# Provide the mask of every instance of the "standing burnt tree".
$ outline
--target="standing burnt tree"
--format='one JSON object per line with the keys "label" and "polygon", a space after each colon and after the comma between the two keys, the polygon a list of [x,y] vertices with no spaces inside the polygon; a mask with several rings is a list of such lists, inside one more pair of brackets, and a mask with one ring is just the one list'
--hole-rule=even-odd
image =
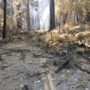
{"label": "standing burnt tree", "polygon": [[6,13],[7,9],[6,11],[7,7],[7,0],[3,0],[4,7],[3,10],[4,14],[3,27],[2,38],[5,39],[6,39],[6,26],[7,28],[6,21],[6,15],[7,11]]}
{"label": "standing burnt tree", "polygon": [[30,12],[29,10],[30,6],[29,8],[29,2],[31,1],[28,0],[27,3],[27,28],[29,32],[30,30]]}
{"label": "standing burnt tree", "polygon": [[51,29],[55,28],[55,8],[54,3],[55,5],[54,0],[50,0],[50,26],[49,30],[53,30]]}

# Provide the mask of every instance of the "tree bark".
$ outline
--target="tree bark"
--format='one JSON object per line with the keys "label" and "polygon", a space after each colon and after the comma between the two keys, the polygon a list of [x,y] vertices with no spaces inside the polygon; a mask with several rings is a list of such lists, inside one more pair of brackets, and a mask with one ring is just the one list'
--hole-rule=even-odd
{"label": "tree bark", "polygon": [[27,29],[29,32],[31,28],[30,25],[30,17],[29,6],[29,1],[31,0],[28,0],[27,5]]}
{"label": "tree bark", "polygon": [[53,30],[54,27],[55,29],[55,8],[54,3],[55,5],[54,0],[50,0],[50,24],[49,31]]}
{"label": "tree bark", "polygon": [[6,39],[6,28],[7,27],[6,23],[7,25],[6,21],[6,17],[7,9],[6,11],[7,7],[7,0],[3,0],[4,5],[4,9],[3,10],[4,14],[3,27],[2,38],[5,39]]}

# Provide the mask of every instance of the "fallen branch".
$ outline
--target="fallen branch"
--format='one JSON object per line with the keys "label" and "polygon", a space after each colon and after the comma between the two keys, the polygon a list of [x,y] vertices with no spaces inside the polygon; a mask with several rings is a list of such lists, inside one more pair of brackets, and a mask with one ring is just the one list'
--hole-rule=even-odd
{"label": "fallen branch", "polygon": [[67,60],[61,65],[59,65],[59,66],[55,72],[56,73],[57,73],[62,70],[62,69],[67,67],[70,63],[71,62],[75,63],[75,60],[73,55],[75,54],[76,45],[70,44],[68,44],[66,57],[65,59]]}
{"label": "fallen branch", "polygon": [[67,67],[67,66],[69,63],[69,61],[65,61],[61,66],[60,64],[55,72],[56,73],[57,73],[63,69],[63,68]]}

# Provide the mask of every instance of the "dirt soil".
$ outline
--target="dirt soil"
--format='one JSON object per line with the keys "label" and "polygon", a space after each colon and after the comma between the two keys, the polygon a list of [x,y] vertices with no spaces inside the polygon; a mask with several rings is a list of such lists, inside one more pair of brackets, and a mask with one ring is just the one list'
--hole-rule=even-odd
{"label": "dirt soil", "polygon": [[[73,67],[68,66],[68,67],[61,70],[60,72],[56,73],[55,72],[55,71],[59,65],[65,61],[67,57],[66,56],[67,48],[61,49],[59,55],[55,54],[55,53],[53,50],[52,53],[46,53],[45,48],[35,45],[35,43],[31,42],[27,43],[22,41],[23,42],[13,42],[5,43],[2,45],[0,45],[0,90],[90,90],[90,75],[88,72],[80,70],[79,68],[75,67],[71,66]],[[77,47],[77,49],[78,53],[69,54],[75,56],[76,61],[79,61],[82,68],[87,69],[89,72],[90,68],[90,49],[83,48]]]}

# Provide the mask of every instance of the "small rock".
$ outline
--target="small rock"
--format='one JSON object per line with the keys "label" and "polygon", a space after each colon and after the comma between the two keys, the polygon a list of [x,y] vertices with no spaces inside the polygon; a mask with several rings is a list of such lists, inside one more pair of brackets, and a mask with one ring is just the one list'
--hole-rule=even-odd
{"label": "small rock", "polygon": [[22,85],[24,84],[20,85],[21,90],[29,90],[29,88],[27,84]]}
{"label": "small rock", "polygon": [[85,90],[89,90],[87,87]]}

